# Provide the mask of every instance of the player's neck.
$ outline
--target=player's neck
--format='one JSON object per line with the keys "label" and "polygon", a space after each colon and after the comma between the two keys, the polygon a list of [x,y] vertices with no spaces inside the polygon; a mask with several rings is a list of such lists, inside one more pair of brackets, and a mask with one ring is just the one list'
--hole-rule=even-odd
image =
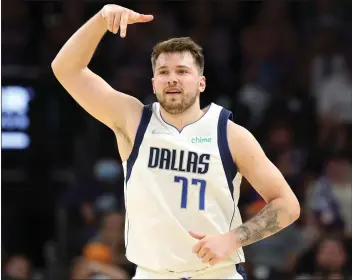
{"label": "player's neck", "polygon": [[160,108],[160,112],[163,119],[165,121],[171,125],[175,127],[180,131],[186,126],[200,119],[205,113],[204,111],[200,109],[200,107],[199,102],[195,102],[192,106],[182,113],[180,114],[171,114],[166,111],[161,107]]}

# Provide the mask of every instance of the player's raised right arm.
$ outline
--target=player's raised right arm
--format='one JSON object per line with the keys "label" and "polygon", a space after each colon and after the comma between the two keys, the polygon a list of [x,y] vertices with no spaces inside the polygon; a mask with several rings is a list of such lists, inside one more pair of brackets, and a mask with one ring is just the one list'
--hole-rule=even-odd
{"label": "player's raised right arm", "polygon": [[119,28],[121,29],[121,37],[125,37],[128,24],[140,22],[147,22],[153,19],[153,16],[142,15],[117,5],[106,5],[103,9],[82,26],[66,43],[62,48],[53,61],[51,66],[56,77],[61,84],[80,105],[90,114],[113,130],[124,128],[129,118],[135,117],[140,118],[142,110],[142,103],[133,97],[122,93],[115,90],[100,77],[91,71],[88,67],[88,65],[99,43],[107,30],[116,34]]}

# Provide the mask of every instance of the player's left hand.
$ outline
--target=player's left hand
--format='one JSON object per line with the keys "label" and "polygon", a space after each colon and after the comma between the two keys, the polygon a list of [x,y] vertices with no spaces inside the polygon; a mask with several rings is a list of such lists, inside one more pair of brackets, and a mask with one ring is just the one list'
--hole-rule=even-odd
{"label": "player's left hand", "polygon": [[194,238],[199,240],[197,244],[193,247],[192,251],[201,259],[203,263],[209,263],[210,265],[214,265],[229,258],[236,249],[236,243],[235,239],[234,234],[230,232],[223,234],[212,235],[208,235],[192,232],[190,230],[189,234]]}

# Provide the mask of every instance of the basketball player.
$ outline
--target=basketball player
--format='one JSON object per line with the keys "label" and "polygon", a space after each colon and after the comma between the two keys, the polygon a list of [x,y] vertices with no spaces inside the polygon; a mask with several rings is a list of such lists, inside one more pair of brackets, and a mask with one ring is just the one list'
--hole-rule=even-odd
{"label": "basketball player", "polygon": [[[127,258],[138,266],[134,279],[179,279],[183,278],[204,279],[246,279],[240,264],[245,261],[242,247],[265,238],[285,228],[297,219],[300,213],[299,202],[277,168],[270,162],[253,136],[245,129],[230,120],[231,112],[213,103],[202,110],[199,99],[206,87],[206,80],[203,75],[204,59],[201,48],[189,38],[175,38],[159,43],[154,47],[151,59],[153,71],[152,87],[159,102],[144,106],[136,98],[113,89],[105,81],[90,70],[88,65],[98,44],[107,31],[117,34],[120,28],[120,37],[125,38],[128,24],[151,22],[154,16],[141,14],[117,5],[106,5],[74,34],[62,48],[52,63],[52,68],[58,80],[71,95],[87,112],[110,128],[116,135],[119,152],[123,163],[125,179],[126,225],[125,236]],[[239,187],[243,175],[263,198],[268,203],[256,216],[243,224],[238,209]]]}

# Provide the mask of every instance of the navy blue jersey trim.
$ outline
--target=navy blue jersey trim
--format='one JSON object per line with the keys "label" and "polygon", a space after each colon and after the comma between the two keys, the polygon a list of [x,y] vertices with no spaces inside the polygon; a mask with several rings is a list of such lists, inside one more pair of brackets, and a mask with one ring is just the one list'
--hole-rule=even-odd
{"label": "navy blue jersey trim", "polygon": [[[147,128],[151,118],[152,114],[152,104],[148,105],[144,105],[143,110],[140,122],[137,131],[132,151],[127,161],[126,172],[126,189],[127,187],[127,183],[131,175],[132,170],[135,162],[138,156],[140,146],[143,140],[145,132]],[[127,250],[129,237],[129,221],[128,216],[127,205],[125,205],[126,209],[127,226],[126,239],[126,252]],[[127,191],[125,191],[125,200],[127,203]]]}
{"label": "navy blue jersey trim", "polygon": [[243,267],[241,266],[243,265],[237,264],[236,263],[236,267],[237,273],[241,275],[243,279],[243,280],[247,280],[247,276],[245,271]]}
{"label": "navy blue jersey trim", "polygon": [[227,133],[227,124],[229,119],[232,119],[232,113],[229,111],[223,108],[220,113],[218,124],[218,146],[222,163],[225,173],[228,184],[229,189],[232,197],[234,200],[233,194],[234,190],[233,183],[232,183],[237,173],[237,167],[233,161],[228,142]]}
{"label": "navy blue jersey trim", "polygon": [[145,132],[147,128],[151,118],[152,114],[152,104],[148,105],[144,105],[142,115],[137,131],[132,151],[127,161],[126,180],[126,185],[130,177],[133,166],[138,156],[140,146],[143,140]]}

